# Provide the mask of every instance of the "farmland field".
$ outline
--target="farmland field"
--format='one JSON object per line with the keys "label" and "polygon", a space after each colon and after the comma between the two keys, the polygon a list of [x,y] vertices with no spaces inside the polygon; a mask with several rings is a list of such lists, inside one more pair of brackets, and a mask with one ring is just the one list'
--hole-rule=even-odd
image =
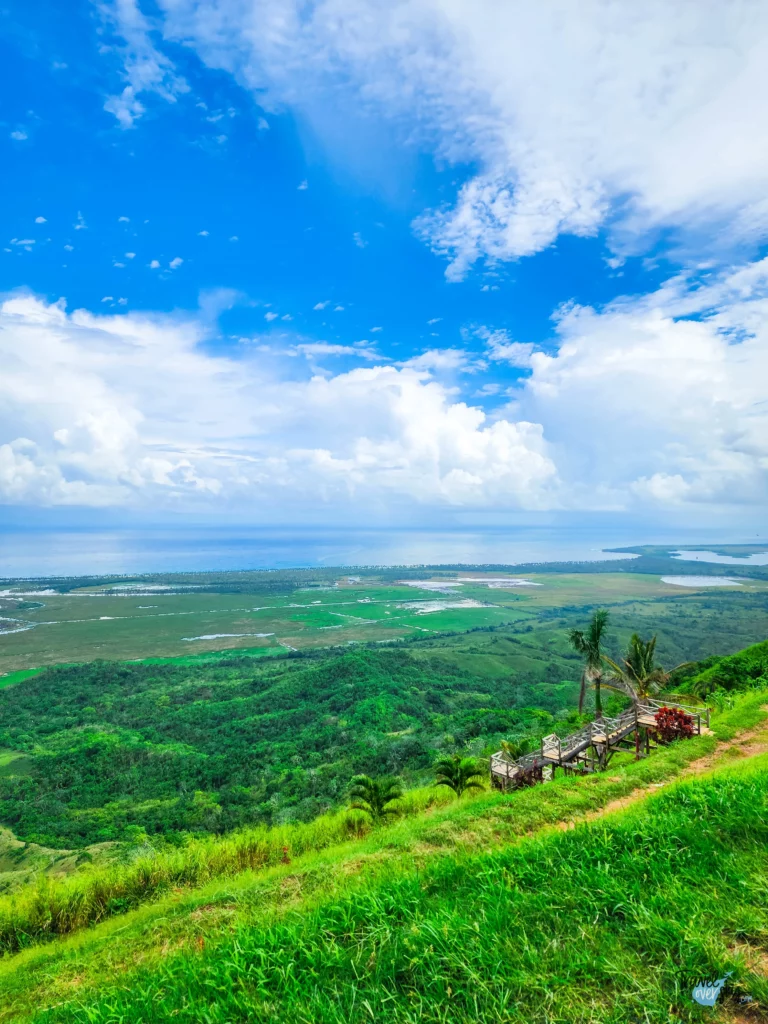
{"label": "farmland field", "polygon": [[[52,665],[104,659],[184,658],[237,649],[256,656],[368,642],[384,642],[493,627],[540,632],[554,616],[568,617],[574,610],[597,606],[625,608],[630,602],[637,606],[633,612],[655,629],[671,618],[686,620],[686,629],[699,633],[693,618],[708,618],[706,611],[719,610],[706,633],[722,631],[725,648],[732,649],[764,636],[768,572],[752,570],[750,579],[737,572],[736,583],[719,586],[696,585],[682,586],[662,580],[672,570],[679,575],[687,563],[656,556],[586,571],[553,571],[553,567],[538,566],[528,571],[474,569],[460,570],[357,570],[353,576],[338,570],[316,570],[137,577],[133,579],[10,581],[0,584],[0,674]],[[737,633],[732,642],[724,640],[734,627],[724,625],[730,609],[739,609]],[[724,653],[723,643],[713,641],[712,653]]]}

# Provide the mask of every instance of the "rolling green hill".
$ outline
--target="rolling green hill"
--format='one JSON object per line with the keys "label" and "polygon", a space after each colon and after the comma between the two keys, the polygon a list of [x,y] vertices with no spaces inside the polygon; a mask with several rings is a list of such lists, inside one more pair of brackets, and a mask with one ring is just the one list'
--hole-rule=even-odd
{"label": "rolling green hill", "polygon": [[[768,869],[768,691],[751,683],[747,693],[733,691],[735,706],[713,717],[713,735],[682,741],[637,762],[585,779],[569,779],[504,796],[491,794],[428,806],[416,793],[397,824],[334,839],[319,829],[312,838],[288,825],[274,836],[272,855],[241,872],[212,858],[233,839],[207,840],[208,847],[189,851],[187,879],[161,876],[167,853],[119,869],[147,888],[147,902],[114,899],[104,921],[90,928],[76,922],[98,889],[118,880],[117,868],[0,900],[2,936],[14,914],[21,944],[30,946],[0,961],[0,1021],[110,1023],[277,1020],[296,1022],[385,1021],[620,1022],[761,1019],[759,1005],[768,998],[764,966],[768,919],[764,897]],[[720,1009],[705,1010],[690,1000],[697,981],[732,972]],[[48,930],[35,939],[31,916],[23,928],[23,915],[38,906],[38,922],[61,921],[69,905],[72,935],[56,938]],[[757,1016],[736,1018],[744,995],[755,1001]]]}
{"label": "rolling green hill", "polygon": [[[674,673],[670,685],[713,706],[712,733],[672,744],[637,762],[630,751],[616,756],[609,771],[505,794],[486,791],[459,800],[431,783],[434,756],[446,752],[486,754],[502,741],[572,731],[582,720],[573,709],[579,665],[565,646],[559,617],[546,647],[523,632],[485,630],[391,647],[373,645],[264,660],[231,656],[128,664],[101,662],[45,670],[4,688],[0,713],[0,850],[6,894],[0,894],[0,1023],[77,1021],[136,1024],[167,1020],[328,1022],[429,1021],[592,1022],[762,1019],[768,927],[764,887],[768,859],[768,640],[723,658],[709,656]],[[357,772],[400,775],[407,787],[393,824],[375,827],[363,813],[344,808],[349,778]],[[721,1008],[704,1011],[689,998],[693,984],[731,971]],[[750,996],[750,1018],[738,1017],[741,996]]]}

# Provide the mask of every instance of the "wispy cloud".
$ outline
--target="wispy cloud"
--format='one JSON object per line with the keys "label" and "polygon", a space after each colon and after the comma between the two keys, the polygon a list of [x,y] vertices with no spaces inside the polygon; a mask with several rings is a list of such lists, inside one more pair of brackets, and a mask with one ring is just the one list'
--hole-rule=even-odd
{"label": "wispy cloud", "polygon": [[400,364],[405,367],[420,371],[463,371],[472,369],[472,355],[466,351],[459,349],[431,349],[421,354],[411,357]]}
{"label": "wispy cloud", "polygon": [[116,48],[120,54],[123,66],[122,76],[126,84],[121,92],[108,97],[104,105],[106,111],[113,114],[123,129],[130,129],[145,112],[145,106],[139,97],[148,94],[154,94],[171,103],[176,101],[177,97],[189,90],[187,83],[177,72],[172,62],[153,42],[153,35],[156,31],[152,23],[141,11],[137,0],[113,0],[102,5],[100,9],[107,21],[121,41]]}
{"label": "wispy cloud", "polygon": [[[539,253],[561,235],[594,236],[605,227],[616,254],[652,246],[660,231],[671,228],[680,244],[702,243],[724,256],[734,244],[768,238],[768,167],[762,142],[768,132],[768,110],[760,98],[768,92],[768,6],[748,2],[712,11],[694,3],[608,4],[595,0],[568,5],[549,0],[525,7],[488,0],[467,4],[409,0],[393,4],[363,3],[364,16],[349,0],[265,0],[258,10],[269,31],[254,31],[253,6],[234,0],[219,0],[207,18],[193,0],[163,4],[167,36],[183,40],[213,66],[235,68],[239,81],[251,81],[260,101],[266,88],[272,102],[293,104],[327,142],[343,153],[353,140],[361,117],[369,126],[376,115],[401,128],[403,144],[431,148],[438,158],[478,169],[458,184],[456,196],[416,219],[416,230],[448,263],[448,277],[460,280],[478,261],[493,264]],[[335,107],[346,112],[338,117],[328,116]]]}
{"label": "wispy cloud", "polygon": [[293,347],[295,351],[312,358],[324,356],[333,356],[338,357],[351,356],[369,361],[380,361],[381,357],[366,340],[350,345],[323,342],[301,343]]}
{"label": "wispy cloud", "polygon": [[512,366],[519,368],[530,368],[535,347],[533,343],[514,342],[507,331],[502,329],[493,330],[486,327],[481,327],[474,330],[476,336],[485,341],[489,358],[496,361],[505,362]]}

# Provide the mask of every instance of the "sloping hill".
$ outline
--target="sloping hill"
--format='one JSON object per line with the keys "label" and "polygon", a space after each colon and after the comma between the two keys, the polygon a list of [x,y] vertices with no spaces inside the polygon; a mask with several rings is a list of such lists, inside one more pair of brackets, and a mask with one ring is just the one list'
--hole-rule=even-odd
{"label": "sloping hill", "polygon": [[[768,693],[756,689],[714,719],[714,735],[681,743],[601,776],[560,781],[507,797],[492,795],[412,814],[394,827],[299,856],[281,848],[274,867],[216,878],[201,887],[158,886],[149,904],[100,924],[6,958],[0,966],[4,1021],[333,1021],[653,1021],[705,1019],[689,994],[694,982],[733,969],[729,993],[768,1000],[758,968],[768,932],[763,886],[768,864],[767,738],[762,731]],[[545,827],[584,821],[573,829]],[[616,812],[616,800],[633,805]]]}

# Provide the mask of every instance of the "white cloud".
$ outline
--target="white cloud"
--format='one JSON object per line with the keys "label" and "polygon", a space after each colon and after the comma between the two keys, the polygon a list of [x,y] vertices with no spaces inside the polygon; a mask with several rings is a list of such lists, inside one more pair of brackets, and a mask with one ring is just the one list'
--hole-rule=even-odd
{"label": "white cloud", "polygon": [[535,347],[532,343],[522,343],[512,341],[507,331],[503,330],[492,330],[483,327],[476,330],[475,334],[486,342],[489,359],[506,362],[510,365],[519,368],[530,368]]}
{"label": "white cloud", "polygon": [[38,224],[43,224],[47,222],[46,218],[42,216],[39,216],[35,218],[35,223]]}
{"label": "white cloud", "polygon": [[127,265],[125,263],[118,261],[113,261],[113,266],[117,268],[123,268]]}
{"label": "white cloud", "polygon": [[198,232],[198,235],[202,237],[208,237],[209,235],[209,231],[207,230],[202,230]]}
{"label": "white cloud", "polygon": [[264,314],[264,319],[270,322],[278,318],[279,314],[272,311],[268,311],[268,312]]}
{"label": "white cloud", "polygon": [[122,216],[118,217],[118,222],[121,223],[128,223],[130,222],[130,218],[126,216]]}
{"label": "white cloud", "polygon": [[22,130],[15,130],[10,133],[10,138],[16,141],[24,141],[28,139],[28,136],[26,132]]}
{"label": "white cloud", "polygon": [[436,324],[442,320],[444,318],[440,317],[436,317],[427,321],[427,324],[431,326],[432,325]]}
{"label": "white cloud", "polygon": [[364,240],[359,232],[355,232],[353,235],[353,239],[357,247],[361,249],[367,247],[368,243]]}
{"label": "white cloud", "polygon": [[313,308],[314,310],[319,311],[324,310],[330,304],[328,300],[322,301],[315,304]]}
{"label": "white cloud", "polygon": [[237,242],[239,239],[237,235],[232,235],[234,236],[230,236],[229,241],[232,242]]}
{"label": "white cloud", "polygon": [[78,211],[76,224],[75,222],[74,227],[75,230],[84,230],[88,228],[83,217],[82,212]]}
{"label": "white cloud", "polygon": [[182,265],[184,261],[181,257],[175,257],[170,261],[169,265],[170,269],[176,269]]}
{"label": "white cloud", "polygon": [[462,350],[454,349],[433,349],[408,359],[402,365],[418,371],[437,371],[462,370],[468,368],[470,364],[470,358],[468,353]]}
{"label": "white cloud", "polygon": [[308,183],[306,179],[300,183],[297,187],[298,190],[307,190],[308,188]]}
{"label": "white cloud", "polygon": [[[372,365],[341,374],[319,373],[308,380],[289,378],[277,352],[267,356],[256,346],[238,346],[239,357],[211,354],[203,324],[139,315],[97,316],[19,296],[0,306],[0,501],[191,505],[207,501],[250,507],[264,500],[276,516],[310,493],[332,511],[408,506],[411,502],[479,508],[764,508],[768,497],[768,259],[706,278],[702,286],[680,275],[649,296],[620,299],[601,310],[572,306],[558,313],[555,348],[524,353],[531,374],[508,390],[509,402],[490,418],[428,375],[434,371],[464,369],[469,356],[459,350],[429,351],[401,366],[385,366],[369,344],[300,343],[292,350],[312,360],[359,357]],[[481,398],[501,390],[492,382],[479,390]],[[491,337],[500,352],[515,342]]]}
{"label": "white cloud", "polygon": [[150,269],[159,269],[160,267],[160,263],[157,259],[153,259],[149,264]]}
{"label": "white cloud", "polygon": [[334,311],[344,311],[345,307],[342,305],[338,305],[334,306]]}
{"label": "white cloud", "polygon": [[126,252],[125,255],[126,258],[131,260],[135,258],[136,254],[135,252]]}
{"label": "white cloud", "polygon": [[539,426],[527,422],[488,421],[481,410],[453,400],[443,386],[408,369],[374,366],[332,376],[295,381],[269,375],[259,353],[241,349],[242,358],[211,355],[198,324],[135,315],[95,316],[19,295],[0,305],[0,496],[5,502],[144,506],[154,508],[202,507],[214,500],[217,507],[268,508],[274,518],[311,498],[313,508],[362,509],[388,502],[477,507],[488,503],[539,508],[557,477]]}
{"label": "white cloud", "polygon": [[104,4],[99,8],[123,43],[119,48],[123,66],[123,80],[127,83],[120,93],[108,97],[104,105],[106,111],[113,114],[122,128],[127,129],[133,127],[136,120],[145,113],[145,107],[139,98],[142,94],[154,94],[169,102],[175,102],[178,95],[187,92],[189,87],[183,78],[177,74],[171,60],[156,47],[153,41],[153,25],[142,13],[136,0],[113,0]]}
{"label": "white cloud", "polygon": [[62,247],[67,251],[73,251],[74,247],[70,244],[66,244]]}
{"label": "white cloud", "polygon": [[370,328],[370,332],[373,333],[377,333],[382,331],[384,329],[380,326],[375,326]]}
{"label": "white cloud", "polygon": [[617,301],[600,312],[578,306],[563,311],[558,323],[559,348],[554,356],[535,351],[531,356],[532,374],[504,415],[511,411],[544,424],[545,437],[560,454],[561,475],[572,469],[572,501],[590,508],[602,501],[606,506],[627,507],[635,503],[688,504],[764,504],[768,498],[768,407],[765,384],[768,379],[768,259],[716,278],[703,287],[694,287],[683,277],[675,279],[651,296]]}
{"label": "white cloud", "polygon": [[561,234],[592,235],[606,226],[618,252],[643,246],[654,233],[671,228],[681,242],[704,239],[715,250],[768,236],[768,107],[762,100],[768,90],[768,5],[747,1],[725,4],[712,0],[651,0],[640,7],[629,0],[500,4],[495,0],[395,0],[385,5],[372,0],[219,0],[203,6],[191,0],[161,0],[166,38],[193,46],[207,64],[229,71],[260,96],[291,105],[340,153],[354,143],[360,121],[376,114],[393,122],[405,143],[431,149],[438,158],[480,168],[459,190],[455,200],[419,219],[418,231],[449,263],[449,277],[460,278],[478,260],[510,260],[541,251]]}
{"label": "white cloud", "polygon": [[270,130],[270,126],[268,121],[264,118],[260,117],[257,122],[257,129],[260,131],[266,131]]}
{"label": "white cloud", "polygon": [[101,300],[102,303],[106,302],[110,302],[114,301],[113,296],[109,295],[108,296],[104,296]]}
{"label": "white cloud", "polygon": [[322,356],[354,356],[369,361],[375,361],[381,358],[377,353],[369,348],[367,342],[357,343],[354,346],[322,342],[302,343],[294,346],[294,350],[303,354],[313,359]]}

